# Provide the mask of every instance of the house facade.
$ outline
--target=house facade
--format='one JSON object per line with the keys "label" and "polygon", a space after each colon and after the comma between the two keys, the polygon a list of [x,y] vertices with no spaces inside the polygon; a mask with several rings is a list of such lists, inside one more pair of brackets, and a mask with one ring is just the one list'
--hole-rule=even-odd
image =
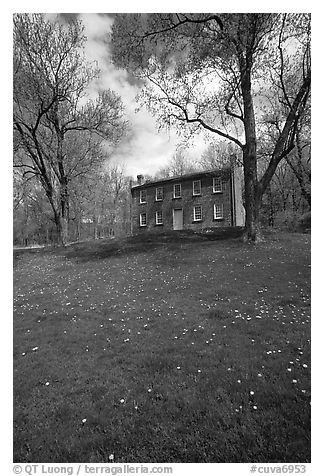
{"label": "house facade", "polygon": [[153,231],[190,229],[199,231],[216,227],[239,226],[244,226],[244,210],[242,202],[242,195],[241,174],[239,168],[224,168],[212,171],[197,173],[155,181],[142,183],[141,176],[138,176],[138,182],[131,186],[131,218],[132,234],[144,232],[148,230]]}

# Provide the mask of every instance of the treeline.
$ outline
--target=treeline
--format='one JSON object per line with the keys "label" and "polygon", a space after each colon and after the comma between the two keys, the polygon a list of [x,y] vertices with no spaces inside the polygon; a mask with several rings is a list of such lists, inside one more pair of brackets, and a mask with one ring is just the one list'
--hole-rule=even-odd
{"label": "treeline", "polygon": [[[150,179],[168,178],[200,170],[208,170],[228,165],[242,166],[244,174],[243,199],[246,211],[246,238],[256,242],[259,235],[259,225],[292,229],[310,226],[311,189],[310,110],[310,16],[306,14],[234,14],[150,15],[129,14],[115,16],[111,39],[112,57],[116,67],[123,67],[141,80],[142,90],[137,99],[156,117],[159,128],[174,128],[192,143],[195,134],[203,131],[215,138],[199,158],[193,159],[184,146]],[[112,165],[109,159],[120,142],[126,140],[130,128],[121,97],[109,88],[103,90],[97,86],[101,74],[96,64],[87,62],[85,51],[86,39],[82,22],[73,18],[68,21],[60,16],[51,21],[43,14],[15,14],[13,52],[14,244],[21,246],[56,243],[63,245],[69,242],[126,235],[130,232],[130,201],[129,178],[120,166]],[[186,48],[171,59],[168,53],[180,47],[184,34]],[[207,74],[218,79],[210,90],[206,86]],[[140,44],[134,38],[144,43],[141,52],[134,46]]]}
{"label": "treeline", "polygon": [[[110,238],[126,235],[130,233],[130,178],[126,176],[122,167],[118,166],[108,166],[104,169],[75,181],[70,189],[68,217],[68,242],[82,241],[91,239]],[[14,171],[14,227],[13,231],[14,245],[19,246],[44,245],[57,243],[59,239],[52,212],[43,190],[36,180],[24,180],[20,172]]]}
{"label": "treeline", "polygon": [[[74,181],[70,189],[69,204],[69,242],[81,241],[95,239],[120,237],[129,235],[131,230],[130,219],[131,202],[130,187],[131,177],[127,176],[123,167],[118,165],[112,165],[108,164],[104,168]],[[309,145],[305,143],[297,149],[277,168],[272,181],[264,195],[261,210],[261,224],[266,227],[274,227],[293,230],[310,227],[311,189],[311,162]],[[14,245],[21,246],[51,244],[57,242],[57,233],[50,207],[43,190],[37,180],[25,179],[20,170],[15,170],[14,177]],[[240,158],[226,142],[219,142],[210,144],[197,160],[192,159],[187,148],[180,147],[169,161],[153,175],[144,177],[147,181],[174,177],[205,170],[211,170],[225,166],[240,166]],[[260,168],[262,171],[262,162],[267,160],[263,157],[260,161]]]}

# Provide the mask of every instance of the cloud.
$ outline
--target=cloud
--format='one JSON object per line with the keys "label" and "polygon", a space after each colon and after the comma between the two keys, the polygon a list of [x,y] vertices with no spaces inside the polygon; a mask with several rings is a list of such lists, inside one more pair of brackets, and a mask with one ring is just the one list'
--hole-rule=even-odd
{"label": "cloud", "polygon": [[115,67],[110,60],[109,44],[107,40],[107,34],[112,30],[113,18],[108,15],[91,13],[78,15],[85,27],[85,35],[87,36],[86,53],[88,61],[96,61],[101,71],[100,79],[92,86],[97,89],[112,89],[121,96],[125,108],[125,112],[132,128],[131,133],[112,155],[111,161],[123,163],[127,174],[135,176],[139,173],[153,175],[170,160],[176,149],[179,139],[175,132],[165,133],[157,131],[155,120],[146,109],[142,109],[136,114],[135,110],[138,106],[135,98],[139,91],[138,83],[130,77],[126,71]]}
{"label": "cloud", "polygon": [[[114,21],[113,15],[106,13],[53,14],[48,12],[47,17],[55,21],[59,17],[63,21],[68,21],[72,18],[79,18],[84,26],[84,33],[87,38],[85,49],[87,60],[96,63],[101,71],[100,77],[90,87],[89,96],[94,98],[100,90],[104,90],[109,88],[119,94],[125,107],[125,114],[131,126],[130,133],[109,157],[112,162],[122,164],[126,174],[134,177],[138,174],[154,175],[159,169],[165,166],[175,152],[180,142],[180,138],[175,131],[163,132],[157,130],[155,119],[145,108],[136,113],[135,110],[139,107],[135,97],[139,92],[139,82],[129,75],[126,70],[116,68],[110,59],[110,51],[108,37]],[[195,142],[195,147],[191,147],[188,151],[188,155],[196,160],[206,146],[202,138],[196,137]]]}

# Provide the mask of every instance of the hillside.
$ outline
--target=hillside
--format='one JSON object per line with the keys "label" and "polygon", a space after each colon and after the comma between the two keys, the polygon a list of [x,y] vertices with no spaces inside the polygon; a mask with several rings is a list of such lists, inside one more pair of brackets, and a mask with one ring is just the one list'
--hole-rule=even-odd
{"label": "hillside", "polygon": [[14,256],[14,462],[106,462],[112,453],[116,462],[310,462],[310,236],[299,234],[274,234],[258,245],[242,244],[237,229],[233,235],[201,235],[185,233],[141,236],[119,241],[98,241],[71,245],[63,249],[17,250]]}

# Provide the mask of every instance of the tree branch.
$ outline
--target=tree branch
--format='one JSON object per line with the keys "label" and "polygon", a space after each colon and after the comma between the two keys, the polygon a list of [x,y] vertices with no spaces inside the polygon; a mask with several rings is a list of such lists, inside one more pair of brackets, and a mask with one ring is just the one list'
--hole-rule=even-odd
{"label": "tree branch", "polygon": [[216,15],[211,15],[207,17],[200,19],[194,19],[190,18],[183,14],[185,20],[181,20],[179,14],[176,14],[176,15],[178,22],[176,23],[172,23],[169,27],[165,28],[159,30],[146,33],[142,35],[142,40],[149,37],[159,35],[159,34],[174,30],[174,29],[178,28],[183,25],[189,23],[199,24],[206,23],[210,21],[215,20],[222,31],[223,27],[223,24],[220,18]]}

